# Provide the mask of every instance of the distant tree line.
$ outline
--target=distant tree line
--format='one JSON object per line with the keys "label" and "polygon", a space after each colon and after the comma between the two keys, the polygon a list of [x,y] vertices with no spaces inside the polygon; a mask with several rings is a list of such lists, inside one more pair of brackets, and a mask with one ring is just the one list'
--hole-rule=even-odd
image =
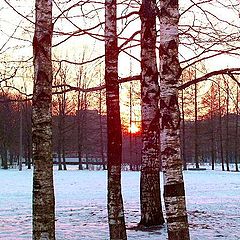
{"label": "distant tree line", "polygon": [[[236,146],[236,139],[240,137],[239,132],[236,132],[236,121],[239,121],[239,116],[233,113],[228,116],[225,115],[220,117],[222,118],[222,127],[220,127],[219,118],[220,116],[215,116],[211,119],[202,119],[198,121],[198,135],[197,140],[193,131],[195,123],[194,121],[185,121],[185,145],[181,146],[185,148],[185,158],[186,163],[191,163],[196,165],[195,158],[196,156],[200,165],[207,163],[211,164],[213,169],[215,164],[220,164],[224,163],[224,165],[228,163],[235,164],[237,160],[239,164],[240,151],[240,147],[238,143]],[[196,155],[195,141],[197,141],[197,155]]]}
{"label": "distant tree line", "polygon": [[[54,159],[58,164],[59,170],[66,169],[66,158],[78,158],[80,169],[83,168],[81,161],[82,158],[86,159],[97,158],[102,160],[102,164],[106,166],[107,160],[107,138],[106,133],[107,129],[106,122],[107,122],[106,115],[102,115],[96,110],[87,110],[78,110],[67,115],[58,114],[53,116],[53,153]],[[1,167],[5,169],[18,165],[19,165],[20,151],[20,139],[22,136],[22,152],[23,162],[31,169],[32,159],[31,116],[32,106],[31,101],[10,101],[14,97],[10,94],[6,94],[2,93],[0,107],[0,145]],[[123,131],[123,164],[129,165],[131,170],[139,170],[141,149],[141,138],[140,133],[132,133],[132,148],[130,151],[130,137],[128,131]],[[23,118],[22,125],[22,133],[20,130],[20,119],[21,113]],[[80,134],[78,134],[78,128],[80,124]],[[79,152],[79,144],[80,148],[81,152]],[[130,158],[130,152],[132,153]]]}
{"label": "distant tree line", "polygon": [[[236,105],[238,101],[233,101],[231,93],[228,93],[229,97],[226,96],[227,92],[223,84],[219,106],[219,94],[217,85],[211,85],[208,91],[203,95],[199,101],[198,118],[194,120],[194,98],[185,93],[183,114],[186,119],[181,124],[181,150],[184,163],[194,165],[208,163],[214,169],[216,164],[221,164],[223,170],[229,170],[229,164],[234,164],[237,171],[240,157],[240,148],[238,141],[240,134],[239,129],[240,125],[239,120],[239,116]],[[80,110],[72,111],[64,115],[56,111],[53,117],[53,153],[55,162],[58,163],[59,170],[67,169],[66,158],[78,158],[79,170],[90,167],[85,162],[84,168],[81,160],[84,159],[101,159],[100,164],[104,165],[103,169],[106,169],[107,159],[107,136],[106,115],[102,115],[96,110]],[[1,167],[5,169],[18,165],[20,157],[20,139],[22,136],[22,155],[24,163],[30,168],[32,163],[31,114],[32,106],[31,101],[25,100],[16,95],[15,97],[16,101],[10,101],[14,97],[9,93],[1,92],[0,115],[0,145]],[[122,164],[129,170],[140,170],[141,162],[141,132],[131,134],[125,129],[122,134],[123,138],[123,143],[122,150],[123,160]],[[22,125],[22,133],[20,130],[20,121],[21,113],[23,118]],[[189,107],[189,99],[191,99],[193,107]],[[228,98],[232,99],[229,105]],[[195,129],[197,126],[197,138]],[[78,130],[80,125],[80,135]]]}

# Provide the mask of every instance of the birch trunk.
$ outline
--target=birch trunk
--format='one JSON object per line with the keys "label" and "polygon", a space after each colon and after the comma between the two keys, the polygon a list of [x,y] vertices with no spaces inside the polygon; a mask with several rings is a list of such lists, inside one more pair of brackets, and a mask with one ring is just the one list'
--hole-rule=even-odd
{"label": "birch trunk", "polygon": [[117,41],[116,10],[117,7],[116,0],[106,0],[105,3],[105,71],[106,91],[107,113],[107,124],[108,146],[107,154],[108,152],[108,216],[110,235],[110,239],[127,239],[124,216],[123,203],[121,191],[121,180],[122,144],[121,123],[120,116],[119,95],[118,74],[118,50]]}
{"label": "birch trunk", "polygon": [[163,165],[164,183],[164,196],[166,211],[168,231],[168,240],[186,240],[190,239],[189,234],[186,207],[184,185],[182,170],[182,163],[180,151],[180,113],[178,103],[178,93],[177,88],[181,72],[178,57],[178,46],[179,42],[178,35],[178,24],[179,18],[178,1],[166,0],[162,0],[160,3],[160,50],[160,104],[161,126],[161,156]]}
{"label": "birch trunk", "polygon": [[36,0],[35,8],[36,10],[36,15],[35,32],[33,40],[34,66],[34,82],[32,122],[33,154],[34,171],[33,174],[33,240],[55,240],[55,210],[53,178],[52,139],[52,121],[51,110],[52,88],[52,73],[51,52],[52,30],[53,32],[52,17],[52,0]]}
{"label": "birch trunk", "polygon": [[162,210],[160,192],[160,136],[159,113],[159,93],[158,74],[156,58],[156,1],[154,0],[143,0],[142,3],[140,12],[141,24],[141,77],[141,104],[142,126],[142,142],[141,165],[140,192],[141,212],[141,218],[140,225],[148,226],[161,225],[165,222],[164,221]]}

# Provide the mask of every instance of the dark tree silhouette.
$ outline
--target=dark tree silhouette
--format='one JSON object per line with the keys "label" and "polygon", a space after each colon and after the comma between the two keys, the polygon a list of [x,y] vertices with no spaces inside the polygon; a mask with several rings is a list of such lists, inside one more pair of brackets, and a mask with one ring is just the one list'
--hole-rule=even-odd
{"label": "dark tree silhouette", "polygon": [[120,118],[119,94],[118,73],[118,53],[117,38],[116,13],[117,7],[116,0],[106,0],[105,3],[105,70],[106,92],[107,114],[107,125],[108,147],[107,153],[108,157],[108,217],[110,233],[110,239],[127,239],[124,215],[122,195],[121,192],[121,178],[122,146],[121,119]]}

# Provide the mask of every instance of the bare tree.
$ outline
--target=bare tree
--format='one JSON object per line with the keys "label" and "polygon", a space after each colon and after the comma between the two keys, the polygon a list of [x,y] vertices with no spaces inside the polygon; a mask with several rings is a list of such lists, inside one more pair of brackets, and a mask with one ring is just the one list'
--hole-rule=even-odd
{"label": "bare tree", "polygon": [[55,205],[53,179],[52,139],[52,120],[51,111],[52,89],[52,72],[51,51],[53,26],[52,21],[52,0],[36,0],[35,5],[36,16],[35,31],[33,40],[34,60],[34,84],[33,101],[32,124],[33,158],[34,169],[33,176],[33,239],[38,240],[42,239],[55,240]]}
{"label": "bare tree", "polygon": [[121,124],[120,115],[119,96],[118,73],[118,52],[117,29],[116,22],[117,16],[116,12],[117,8],[116,0],[106,0],[105,3],[105,70],[106,92],[107,114],[107,125],[108,147],[107,153],[108,157],[108,217],[110,233],[110,239],[127,239],[124,215],[122,195],[121,192],[121,183],[122,141]]}
{"label": "bare tree", "polygon": [[164,220],[162,210],[160,192],[160,155],[159,157],[160,150],[160,137],[159,114],[159,93],[158,74],[156,56],[156,0],[143,0],[142,3],[140,12],[141,22],[141,68],[142,74],[141,81],[141,104],[142,126],[142,142],[141,165],[140,195],[141,209],[141,218],[140,225],[149,226],[164,224]]}
{"label": "bare tree", "polygon": [[179,8],[178,1],[162,0],[160,4],[159,21],[160,19],[160,46],[159,50],[160,60],[160,103],[161,125],[161,157],[163,166],[164,182],[164,196],[166,211],[168,231],[168,240],[186,240],[190,239],[188,225],[185,197],[184,182],[182,172],[182,163],[180,149],[180,113],[178,103],[178,92],[177,88],[179,80],[181,74],[181,70],[178,58],[178,47],[179,43],[178,34]]}

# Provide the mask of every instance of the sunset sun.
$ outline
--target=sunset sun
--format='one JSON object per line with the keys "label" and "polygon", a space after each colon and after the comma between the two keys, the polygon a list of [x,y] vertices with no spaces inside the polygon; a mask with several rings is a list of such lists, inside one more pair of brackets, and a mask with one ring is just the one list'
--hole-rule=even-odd
{"label": "sunset sun", "polygon": [[136,133],[140,131],[140,129],[136,124],[132,123],[131,126],[128,127],[128,132],[131,133]]}

